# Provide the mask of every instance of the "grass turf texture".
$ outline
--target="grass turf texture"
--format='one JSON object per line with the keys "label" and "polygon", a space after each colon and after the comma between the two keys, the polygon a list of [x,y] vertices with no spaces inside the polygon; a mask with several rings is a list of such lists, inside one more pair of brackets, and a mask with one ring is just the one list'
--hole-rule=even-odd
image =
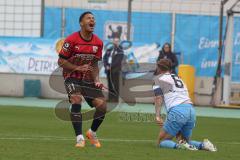
{"label": "grass turf texture", "polygon": [[[118,160],[122,159],[141,160],[161,160],[183,160],[236,160],[240,159],[240,154],[239,150],[240,146],[240,126],[240,119],[205,118],[197,117],[197,125],[193,134],[193,139],[201,140],[207,137],[208,138],[217,145],[219,151],[215,153],[203,151],[192,151],[174,150],[157,148],[155,144],[155,140],[159,130],[158,126],[154,123],[127,122],[119,120],[119,113],[109,113],[107,116],[98,133],[98,137],[101,139],[102,147],[98,149],[91,146],[88,142],[84,149],[78,149],[74,147],[75,143],[75,139],[70,122],[63,122],[56,118],[53,109],[24,107],[0,107],[0,160],[13,160],[17,159],[26,160],[40,160],[44,159],[55,160],[71,160],[75,159],[86,160],[103,160]],[[92,122],[84,122],[84,132],[87,130],[91,123]],[[124,141],[126,140],[137,140],[135,141]]]}

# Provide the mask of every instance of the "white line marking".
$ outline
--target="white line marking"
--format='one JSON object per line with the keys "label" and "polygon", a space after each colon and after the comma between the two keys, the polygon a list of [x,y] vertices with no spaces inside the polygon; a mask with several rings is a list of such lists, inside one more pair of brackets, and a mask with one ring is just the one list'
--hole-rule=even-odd
{"label": "white line marking", "polygon": [[[29,140],[46,141],[73,141],[76,139],[73,137],[67,137],[49,136],[32,136],[14,137],[10,137],[6,136],[4,137],[0,137],[0,140]],[[157,140],[137,139],[120,139],[106,138],[102,138],[101,141],[112,142],[116,142],[137,143],[155,143],[156,141]],[[240,145],[240,142],[222,142],[218,141],[220,142],[215,142],[213,143],[220,144],[236,145]]]}

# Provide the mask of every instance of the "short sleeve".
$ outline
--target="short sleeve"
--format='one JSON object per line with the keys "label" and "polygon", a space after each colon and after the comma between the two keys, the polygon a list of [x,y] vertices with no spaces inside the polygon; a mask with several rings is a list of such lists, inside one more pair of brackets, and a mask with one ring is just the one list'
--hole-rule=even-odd
{"label": "short sleeve", "polygon": [[103,43],[101,41],[101,44],[98,49],[96,56],[98,60],[101,60],[102,58],[102,53],[103,47]]}
{"label": "short sleeve", "polygon": [[162,90],[159,85],[153,85],[153,89],[155,96],[162,96],[163,94]]}
{"label": "short sleeve", "polygon": [[72,49],[74,45],[72,40],[70,38],[66,38],[63,44],[61,51],[59,53],[59,57],[65,59],[69,59],[67,58],[71,57],[72,53]]}

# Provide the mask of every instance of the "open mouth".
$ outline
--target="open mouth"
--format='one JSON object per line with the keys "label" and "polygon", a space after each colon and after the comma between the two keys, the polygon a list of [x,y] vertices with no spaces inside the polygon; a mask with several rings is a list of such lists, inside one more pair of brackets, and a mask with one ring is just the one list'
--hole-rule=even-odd
{"label": "open mouth", "polygon": [[94,29],[95,24],[91,23],[90,25],[89,23],[89,27],[92,29]]}

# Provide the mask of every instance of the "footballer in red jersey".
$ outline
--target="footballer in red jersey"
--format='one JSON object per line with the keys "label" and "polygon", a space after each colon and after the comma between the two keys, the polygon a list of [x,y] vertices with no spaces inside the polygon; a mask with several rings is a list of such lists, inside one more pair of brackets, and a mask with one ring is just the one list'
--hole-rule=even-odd
{"label": "footballer in red jersey", "polygon": [[101,145],[96,135],[97,130],[103,121],[107,108],[106,101],[102,92],[100,88],[102,85],[99,80],[99,74],[98,61],[102,59],[103,42],[93,33],[95,25],[95,19],[93,14],[90,11],[82,13],[79,19],[81,30],[70,35],[65,39],[63,46],[59,54],[59,61],[58,59],[59,66],[63,68],[63,75],[64,77],[66,90],[68,94],[70,103],[72,104],[71,109],[71,115],[70,115],[72,123],[76,136],[77,141],[76,146],[80,148],[85,146],[85,140],[82,131],[82,121],[81,108],[82,96],[90,106],[96,108],[93,121],[90,129],[87,131],[86,136],[90,141],[90,143],[96,147],[100,147]]}

